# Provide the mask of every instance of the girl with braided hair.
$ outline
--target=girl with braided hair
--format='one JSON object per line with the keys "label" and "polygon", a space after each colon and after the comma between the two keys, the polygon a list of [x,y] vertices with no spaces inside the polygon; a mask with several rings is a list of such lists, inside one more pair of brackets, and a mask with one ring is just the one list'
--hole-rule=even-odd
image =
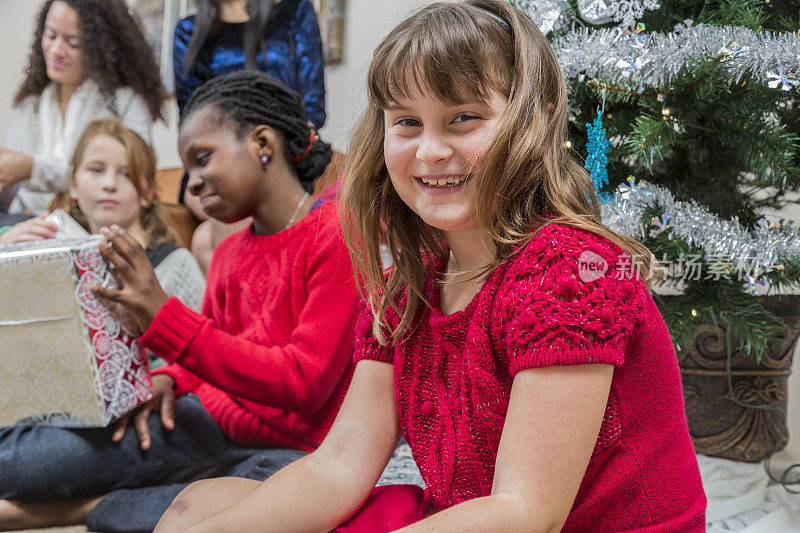
{"label": "girl with braided hair", "polygon": [[110,429],[34,428],[35,435],[12,426],[0,432],[0,483],[0,529],[84,523],[93,531],[151,531],[174,497],[192,481],[225,474],[261,480],[319,445],[332,424],[352,376],[353,333],[358,313],[358,294],[335,203],[323,203],[310,197],[300,184],[323,173],[332,149],[311,132],[300,96],[273,78],[254,70],[220,76],[201,87],[188,102],[180,125],[179,150],[188,174],[190,193],[198,195],[206,213],[226,223],[252,217],[252,225],[222,241],[210,267],[201,314],[164,293],[144,252],[130,233],[118,226],[100,229],[107,240],[100,250],[119,274],[123,288],[117,292],[95,287],[96,295],[128,308],[143,332],[140,343],[170,363],[153,371],[156,398]]}
{"label": "girl with braided hair", "polygon": [[74,146],[86,125],[94,119],[114,117],[148,141],[153,120],[163,118],[162,107],[167,95],[162,83],[153,50],[125,0],[45,0],[38,14],[25,78],[19,88],[7,124],[5,145],[0,145],[0,212],[36,214],[44,212],[54,193],[65,192],[67,188],[67,168]]}
{"label": "girl with braided hair", "polygon": [[[174,31],[173,58],[175,81],[175,94],[179,110],[183,111],[193,91],[206,82],[219,75],[245,69],[259,70],[278,79],[300,94],[307,112],[308,120],[316,130],[324,126],[326,118],[323,48],[315,10],[310,0],[196,0],[197,13],[179,21]],[[195,197],[186,193],[188,176],[184,175],[180,190],[179,199],[193,214],[203,221],[193,234],[191,249],[204,271],[208,268],[214,250],[222,239],[244,227],[249,221],[231,225],[226,225],[204,215]],[[313,182],[307,182],[305,189],[313,192]]]}

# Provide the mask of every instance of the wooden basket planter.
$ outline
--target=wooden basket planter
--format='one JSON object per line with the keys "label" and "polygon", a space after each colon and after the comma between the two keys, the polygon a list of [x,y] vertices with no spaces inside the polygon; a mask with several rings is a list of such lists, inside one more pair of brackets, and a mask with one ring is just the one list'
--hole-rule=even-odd
{"label": "wooden basket planter", "polygon": [[[696,452],[706,455],[747,462],[758,462],[786,445],[788,434],[781,434],[784,423],[784,415],[774,410],[754,409],[738,405],[730,398],[726,369],[727,350],[725,329],[711,325],[699,325],[695,331],[688,348],[678,354],[681,370],[686,411],[691,436]],[[754,357],[739,350],[739,339],[732,338],[731,375],[734,394],[741,401],[753,405],[768,404],[787,410],[787,383],[800,326],[800,297],[787,297],[762,297],[758,299],[764,307],[784,320],[790,328],[785,331],[781,340],[770,346],[769,352],[757,363]]]}

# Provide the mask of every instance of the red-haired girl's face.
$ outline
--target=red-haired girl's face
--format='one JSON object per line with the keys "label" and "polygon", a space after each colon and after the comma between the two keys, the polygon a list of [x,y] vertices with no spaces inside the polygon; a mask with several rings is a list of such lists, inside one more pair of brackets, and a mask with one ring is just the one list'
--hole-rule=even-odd
{"label": "red-haired girl's face", "polygon": [[125,146],[118,140],[107,135],[98,135],[87,144],[80,162],[74,172],[74,176],[70,188],[70,196],[75,200],[88,221],[93,233],[98,233],[101,227],[117,224],[128,232],[140,227],[140,210],[148,205],[148,200],[140,197],[128,173],[128,155]]}
{"label": "red-haired girl's face", "polygon": [[403,201],[427,224],[446,232],[470,230],[479,226],[476,211],[476,191],[473,176],[480,166],[494,134],[494,129],[507,103],[507,98],[493,90],[490,102],[475,101],[458,104],[451,104],[415,90],[408,98],[400,98],[396,105],[384,112],[384,154],[387,168],[392,184]]}
{"label": "red-haired girl's face", "polygon": [[41,46],[45,61],[48,78],[55,83],[75,87],[81,84],[84,78],[82,62],[82,41],[80,31],[78,13],[66,3],[61,1],[54,1],[46,15],[44,31],[41,42]]}

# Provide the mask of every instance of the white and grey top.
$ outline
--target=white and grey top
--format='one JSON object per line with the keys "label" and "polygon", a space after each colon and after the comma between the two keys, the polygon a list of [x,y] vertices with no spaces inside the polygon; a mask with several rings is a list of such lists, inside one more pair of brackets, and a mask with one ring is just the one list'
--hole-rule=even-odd
{"label": "white and grey top", "polygon": [[63,117],[58,103],[56,85],[51,82],[38,97],[29,97],[11,111],[7,122],[5,147],[34,156],[33,166],[30,178],[25,180],[9,210],[10,213],[22,213],[28,211],[34,215],[44,212],[54,193],[66,191],[69,162],[76,144],[88,123],[96,119],[116,117],[127,127],[139,134],[145,141],[150,142],[152,118],[143,99],[130,88],[121,88],[116,91],[111,102],[101,94],[99,89],[93,81],[85,80],[70,99]]}
{"label": "white and grey top", "polygon": [[[199,312],[200,310],[205,289],[205,278],[197,262],[191,252],[169,242],[155,248],[148,248],[146,252],[154,269],[157,279],[168,296],[176,296],[188,307]],[[148,358],[152,369],[164,365],[165,361],[148,350]]]}

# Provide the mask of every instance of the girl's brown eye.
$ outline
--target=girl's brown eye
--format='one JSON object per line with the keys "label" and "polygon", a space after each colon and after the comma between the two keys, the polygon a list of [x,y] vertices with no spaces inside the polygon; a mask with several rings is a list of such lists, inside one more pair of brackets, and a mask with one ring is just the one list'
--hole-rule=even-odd
{"label": "girl's brown eye", "polygon": [[406,127],[417,127],[421,124],[418,120],[414,119],[402,119],[398,121],[394,124]]}
{"label": "girl's brown eye", "polygon": [[453,119],[453,123],[460,123],[479,118],[480,117],[470,114],[462,113],[457,116]]}

